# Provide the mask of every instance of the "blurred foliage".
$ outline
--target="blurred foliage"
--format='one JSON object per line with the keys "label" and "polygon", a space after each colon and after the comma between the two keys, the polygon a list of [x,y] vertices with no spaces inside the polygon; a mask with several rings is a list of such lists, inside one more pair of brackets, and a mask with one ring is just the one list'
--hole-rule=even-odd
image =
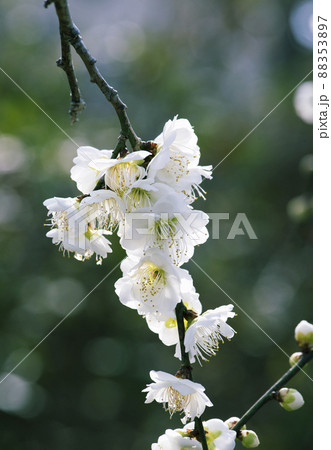
{"label": "blurred foliage", "polygon": [[[145,405],[141,390],[149,380],[148,372],[152,369],[173,372],[179,367],[171,349],[162,345],[135,312],[120,305],[112,285],[121,276],[117,265],[125,255],[113,237],[113,253],[100,268],[92,261],[83,263],[63,257],[45,236],[46,211],[41,202],[47,197],[76,195],[76,189],[68,174],[76,148],[63,132],[0,71],[0,149],[1,303],[0,362],[2,378],[84,298],[88,296],[0,386],[1,447],[21,450],[146,449],[167,429],[181,426],[178,415],[171,420],[158,404]],[[189,119],[198,133],[203,163],[217,165],[272,108],[312,69],[310,21],[312,2],[289,0],[181,0],[137,0],[105,1],[71,0],[72,15],[106,79],[120,92],[136,131],[145,140],[159,135],[165,121],[177,114]],[[221,236],[196,249],[194,258],[231,298],[257,322],[261,330],[236,306],[237,317],[231,323],[238,333],[204,368],[195,367],[193,377],[204,385],[215,406],[207,411],[204,418],[239,416],[289,367],[287,358],[275,343],[290,354],[297,350],[293,337],[294,327],[302,318],[312,322],[311,237],[311,169],[312,127],[297,115],[291,94],[215,171],[213,181],[203,182],[209,196],[195,205],[207,212],[228,212],[231,220],[220,222]],[[120,129],[113,110],[89,79],[80,61],[75,58],[78,79],[87,107],[77,124],[69,126],[69,92],[65,75],[54,63],[59,56],[58,26],[54,8],[43,9],[42,2],[1,0],[0,5],[1,68],[78,144],[113,149]],[[275,450],[312,449],[312,382],[301,372],[290,384],[302,393],[307,403],[298,412],[288,413],[275,404],[267,404],[248,425],[258,433],[262,449]],[[187,264],[206,310],[232,302],[193,263]],[[251,241],[247,236],[225,239],[238,212],[245,212],[258,238]],[[105,281],[88,294],[105,276]]]}

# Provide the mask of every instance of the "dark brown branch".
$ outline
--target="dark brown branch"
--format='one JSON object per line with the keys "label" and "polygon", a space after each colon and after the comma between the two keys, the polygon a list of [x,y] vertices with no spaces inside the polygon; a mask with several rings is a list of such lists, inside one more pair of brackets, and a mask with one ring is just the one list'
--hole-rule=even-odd
{"label": "dark brown branch", "polygon": [[[65,36],[65,29],[64,31],[61,21],[60,24],[61,53],[61,57],[56,62],[57,66],[63,69],[66,74],[68,81],[70,89],[71,95],[71,102],[70,106],[69,113],[72,119],[72,124],[78,120],[78,113],[83,110],[85,106],[85,102],[81,97],[80,91],[74,69],[71,53],[71,47],[68,41]],[[47,0],[44,4],[46,9],[54,0]]]}
{"label": "dark brown branch", "polygon": [[62,57],[56,62],[58,66],[62,68],[66,73],[71,92],[71,102],[70,106],[69,113],[72,119],[72,124],[78,120],[78,112],[82,111],[85,106],[85,102],[81,97],[79,88],[72,61],[70,45],[66,39],[60,29]]}
{"label": "dark brown branch", "polygon": [[[149,149],[150,144],[141,140],[134,131],[126,112],[127,107],[120,98],[117,91],[106,82],[96,65],[96,61],[92,56],[84,43],[79,30],[72,20],[67,0],[47,0],[44,5],[46,7],[54,3],[59,22],[62,47],[62,50],[67,60],[62,56],[61,65],[66,71],[73,98],[78,99],[79,91],[77,82],[71,60],[70,49],[70,45],[73,47],[81,59],[90,75],[90,80],[97,85],[106,98],[113,106],[120,122],[121,128],[121,132],[115,154],[119,154],[125,147],[126,140],[130,140],[129,141],[133,150],[144,149]],[[79,106],[82,100],[79,100]]]}

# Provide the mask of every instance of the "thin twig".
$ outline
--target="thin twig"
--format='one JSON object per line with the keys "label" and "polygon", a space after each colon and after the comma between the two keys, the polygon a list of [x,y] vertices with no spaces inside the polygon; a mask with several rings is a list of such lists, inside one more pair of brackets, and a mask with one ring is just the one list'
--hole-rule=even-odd
{"label": "thin twig", "polygon": [[[44,3],[45,8],[52,3],[54,3],[59,22],[63,56],[63,51],[68,60],[64,62],[62,57],[63,68],[66,71],[73,98],[78,98],[79,89],[72,65],[70,51],[68,53],[68,45],[74,46],[73,47],[83,62],[90,76],[90,80],[97,85],[106,98],[113,106],[120,122],[121,127],[121,131],[115,153],[119,154],[121,150],[125,148],[125,141],[128,139],[133,150],[144,149],[148,150],[152,148],[150,142],[143,141],[138,137],[133,128],[126,112],[127,107],[120,98],[117,91],[109,85],[100,72],[96,65],[96,59],[92,56],[84,43],[79,30],[72,20],[67,0],[49,0]],[[81,104],[81,100],[79,100],[79,105]]]}
{"label": "thin twig", "polygon": [[248,410],[241,418],[232,428],[235,431],[239,432],[242,427],[246,424],[251,417],[255,415],[258,410],[265,404],[269,401],[275,398],[275,394],[291,379],[313,358],[313,353],[314,352],[310,351],[303,354],[298,362],[293,366],[272,386],[255,402],[253,406],[248,409]]}
{"label": "thin twig", "polygon": [[82,111],[85,107],[85,103],[81,96],[80,91],[74,69],[71,56],[71,50],[70,45],[66,39],[60,28],[61,45],[62,57],[56,62],[58,67],[61,67],[66,73],[71,92],[71,102],[70,106],[69,113],[72,119],[72,124],[78,120],[78,112]]}
{"label": "thin twig", "polygon": [[[85,102],[81,97],[80,91],[74,69],[71,53],[71,47],[69,42],[66,37],[62,22],[59,22],[60,29],[61,49],[61,57],[56,62],[57,66],[63,69],[66,74],[68,81],[70,89],[71,97],[71,102],[69,112],[73,124],[78,120],[78,113],[83,110],[85,106]],[[49,0],[44,2],[44,7],[47,8],[55,0]]]}

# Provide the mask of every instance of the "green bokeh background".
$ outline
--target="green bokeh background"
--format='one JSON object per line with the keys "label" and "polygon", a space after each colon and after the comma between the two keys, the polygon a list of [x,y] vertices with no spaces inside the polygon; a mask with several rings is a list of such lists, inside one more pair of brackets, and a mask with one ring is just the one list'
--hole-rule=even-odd
{"label": "green bokeh background", "polygon": [[[0,386],[0,446],[8,450],[148,449],[166,429],[181,426],[178,414],[170,420],[159,404],[144,405],[144,389],[151,369],[176,372],[179,362],[173,358],[174,349],[164,346],[135,312],[120,305],[112,284],[122,275],[117,267],[95,290],[91,291],[122,260],[124,253],[113,236],[113,252],[100,268],[93,260],[83,263],[63,257],[45,236],[46,211],[42,204],[47,197],[78,195],[68,174],[77,148],[59,127],[80,145],[114,148],[120,128],[113,109],[90,81],[82,63],[75,58],[78,79],[87,107],[73,127],[68,116],[69,92],[65,75],[55,64],[60,52],[57,20],[53,5],[45,11],[41,1],[0,0],[0,67],[49,115],[50,119],[0,70],[0,222],[1,294],[0,369],[2,378],[61,321],[74,306],[87,297]],[[71,0],[72,15],[105,77],[120,93],[136,131],[145,140],[159,135],[165,122],[176,114],[189,119],[198,133],[202,164],[216,166],[279,101],[311,70],[312,57],[308,14],[311,3],[291,0],[181,0],[137,0],[105,1]],[[292,335],[299,320],[312,321],[311,236],[311,173],[312,129],[295,111],[292,94],[216,168],[213,180],[204,182],[208,200],[197,200],[196,207],[208,212],[229,212],[230,220],[220,222],[220,239],[210,239],[195,251],[194,259],[230,297],[232,301],[192,263],[186,263],[205,309],[233,302],[238,316],[230,322],[238,334],[222,346],[217,356],[202,368],[194,366],[194,379],[202,383],[215,406],[206,411],[204,419],[240,416],[288,367],[287,355],[298,350]],[[306,405],[297,412],[288,413],[276,404],[269,403],[248,424],[259,436],[262,450],[312,450],[312,382],[301,372],[290,384],[304,395]],[[247,216],[258,238],[252,241],[246,235],[226,240],[237,212]],[[256,321],[257,327],[240,308]],[[312,377],[312,366],[305,370]]]}

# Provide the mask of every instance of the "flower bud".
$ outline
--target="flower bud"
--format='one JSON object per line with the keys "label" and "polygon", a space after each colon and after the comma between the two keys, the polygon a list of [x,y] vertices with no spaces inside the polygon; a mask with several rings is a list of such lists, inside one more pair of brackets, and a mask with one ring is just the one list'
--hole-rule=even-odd
{"label": "flower bud", "polygon": [[[238,423],[240,419],[239,418],[234,416],[235,417],[231,417],[224,422],[229,428],[230,429],[231,429]],[[240,429],[246,429],[246,425],[245,425]]]}
{"label": "flower bud", "polygon": [[255,432],[251,430],[245,430],[241,431],[241,438],[240,438],[244,447],[249,448],[254,448],[258,446],[259,446],[260,442]]}
{"label": "flower bud", "polygon": [[283,388],[278,391],[277,399],[280,403],[280,404],[285,410],[290,411],[298,409],[304,404],[304,400],[302,396],[297,390],[290,388]]}
{"label": "flower bud", "polygon": [[300,347],[302,348],[311,350],[313,347],[313,325],[308,322],[304,320],[302,320],[297,326],[295,329],[295,338]]}
{"label": "flower bud", "polygon": [[294,353],[290,356],[289,361],[291,367],[298,363],[298,362],[300,359],[303,353],[301,352],[296,352]]}

